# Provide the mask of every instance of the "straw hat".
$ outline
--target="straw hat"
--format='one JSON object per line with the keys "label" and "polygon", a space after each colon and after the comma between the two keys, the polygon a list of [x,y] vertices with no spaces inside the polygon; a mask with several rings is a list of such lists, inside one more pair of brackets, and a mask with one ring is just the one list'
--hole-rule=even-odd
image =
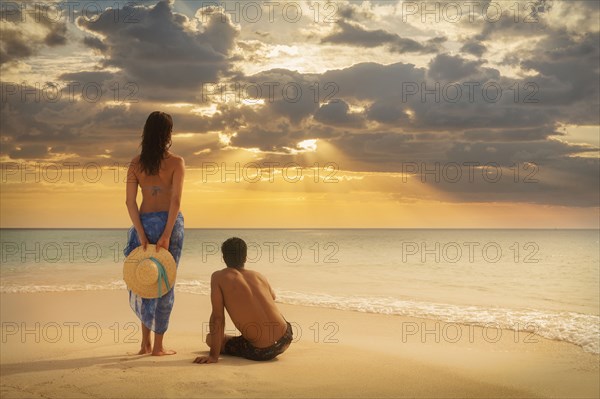
{"label": "straw hat", "polygon": [[156,246],[152,244],[148,244],[145,252],[143,246],[139,246],[130,253],[125,260],[123,270],[123,277],[129,289],[143,298],[158,298],[164,295],[174,286],[177,268],[175,260],[169,251],[163,248],[158,252],[156,252]]}

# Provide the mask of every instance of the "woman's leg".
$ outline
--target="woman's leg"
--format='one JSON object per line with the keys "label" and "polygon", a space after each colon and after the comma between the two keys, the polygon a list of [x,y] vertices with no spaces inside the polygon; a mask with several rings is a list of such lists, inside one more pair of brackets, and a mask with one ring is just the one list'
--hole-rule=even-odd
{"label": "woman's leg", "polygon": [[151,330],[144,325],[144,323],[141,323],[142,329],[142,340],[140,352],[137,354],[148,354],[152,352],[151,334]]}
{"label": "woman's leg", "polygon": [[156,300],[156,306],[154,314],[154,346],[151,354],[157,356],[174,354],[177,352],[170,350],[166,350],[163,345],[163,338],[168,328],[171,313],[174,301],[174,290],[172,289],[162,297]]}
{"label": "woman's leg", "polygon": [[155,339],[154,346],[152,350],[152,355],[155,356],[172,355],[177,353],[173,350],[168,350],[164,349],[163,344],[163,340],[164,334],[161,334],[155,333]]}

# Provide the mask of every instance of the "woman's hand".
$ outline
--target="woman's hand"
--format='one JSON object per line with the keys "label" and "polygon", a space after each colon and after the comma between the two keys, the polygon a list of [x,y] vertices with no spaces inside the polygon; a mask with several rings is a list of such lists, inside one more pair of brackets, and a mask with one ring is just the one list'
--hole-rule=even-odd
{"label": "woman's hand", "polygon": [[147,238],[145,234],[145,233],[141,235],[138,234],[139,242],[140,240],[140,245],[143,246],[144,251],[146,250],[148,243],[149,243]]}
{"label": "woman's hand", "polygon": [[170,240],[170,236],[163,234],[157,242],[156,245],[156,251],[159,252],[161,247],[168,251],[169,250]]}

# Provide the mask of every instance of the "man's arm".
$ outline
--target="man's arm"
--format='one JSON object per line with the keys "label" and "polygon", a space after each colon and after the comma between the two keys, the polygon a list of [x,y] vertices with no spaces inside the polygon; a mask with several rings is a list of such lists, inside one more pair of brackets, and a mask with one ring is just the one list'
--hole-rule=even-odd
{"label": "man's arm", "polygon": [[225,322],[224,311],[224,303],[222,291],[218,282],[217,272],[214,272],[211,278],[211,295],[212,311],[209,322],[210,336],[211,342],[210,349],[210,353],[208,357],[204,356],[198,357],[194,360],[194,363],[214,363],[218,362],[219,356],[223,342],[224,336],[224,326]]}

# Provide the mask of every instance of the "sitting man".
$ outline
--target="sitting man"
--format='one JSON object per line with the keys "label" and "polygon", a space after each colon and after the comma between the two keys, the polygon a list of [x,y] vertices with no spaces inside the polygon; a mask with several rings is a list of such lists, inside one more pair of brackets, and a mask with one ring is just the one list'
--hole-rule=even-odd
{"label": "sitting man", "polygon": [[[212,274],[211,281],[211,292],[212,312],[209,323],[210,332],[205,339],[210,349],[210,355],[195,358],[194,363],[218,363],[219,353],[236,356],[258,361],[269,360],[284,352],[289,346],[293,338],[291,325],[283,318],[274,301],[275,295],[266,278],[256,271],[248,270],[244,267],[247,255],[247,245],[242,239],[233,237],[226,240],[222,245],[221,250],[227,267]],[[225,319],[224,314],[225,307],[236,327],[243,335],[233,337],[224,334]]]}

